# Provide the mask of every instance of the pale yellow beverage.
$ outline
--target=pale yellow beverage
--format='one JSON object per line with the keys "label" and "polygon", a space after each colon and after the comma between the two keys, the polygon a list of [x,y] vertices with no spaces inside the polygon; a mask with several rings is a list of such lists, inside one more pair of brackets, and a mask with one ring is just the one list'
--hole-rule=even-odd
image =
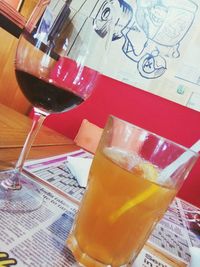
{"label": "pale yellow beverage", "polygon": [[76,259],[82,266],[91,267],[127,267],[134,261],[151,233],[156,224],[161,218],[172,200],[182,185],[197,159],[198,155],[194,152],[169,140],[155,134],[118,118],[110,116],[103,131],[103,133],[90,170],[88,185],[71,232],[67,240],[68,245]]}
{"label": "pale yellow beverage", "polygon": [[68,246],[72,251],[77,261],[88,267],[103,266],[123,266],[136,256],[149,236],[154,226],[163,215],[176,193],[169,181],[170,179],[163,185],[158,184],[159,169],[150,163],[139,158],[136,158],[136,163],[131,166],[129,161],[131,156],[113,147],[109,148],[105,147],[102,152],[100,148],[96,154],[90,173],[88,188],[81,205],[79,213],[76,220],[75,226],[70,236],[67,241]]}

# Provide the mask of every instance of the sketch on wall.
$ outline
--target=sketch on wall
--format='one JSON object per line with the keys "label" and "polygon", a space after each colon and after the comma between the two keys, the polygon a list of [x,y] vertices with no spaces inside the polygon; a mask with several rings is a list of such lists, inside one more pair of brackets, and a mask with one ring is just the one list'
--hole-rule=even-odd
{"label": "sketch on wall", "polygon": [[[113,19],[115,26],[112,42],[113,41],[110,58],[107,68],[106,67],[103,73],[111,77],[132,85],[159,95],[194,109],[200,111],[200,76],[199,65],[200,53],[197,48],[200,43],[200,37],[198,37],[198,22],[200,19],[199,0],[138,0],[134,1],[126,0],[102,0],[96,1],[86,0],[78,7],[85,12],[86,12],[93,6],[89,14],[102,19],[103,22]],[[109,10],[111,2],[113,6],[113,10]]]}
{"label": "sketch on wall", "polygon": [[[113,37],[113,41],[117,41],[118,39],[122,38],[124,42],[122,48],[124,55],[137,64],[138,73],[143,77],[147,79],[155,79],[163,75],[167,68],[167,58],[176,58],[180,57],[179,47],[182,41],[189,30],[194,20],[198,7],[196,4],[189,0],[182,1],[166,0],[145,0],[135,1],[136,4],[131,6],[124,0],[116,0],[116,5],[113,0],[114,10],[120,16],[116,16],[115,29]],[[105,0],[99,10],[96,17],[101,18],[102,14],[106,13],[108,0]]]}
{"label": "sketch on wall", "polygon": [[[73,44],[73,49],[70,48],[70,53],[76,50],[78,45],[77,40],[81,40],[81,32],[88,31],[88,38],[91,29],[84,27],[84,19],[80,19],[82,14],[93,17],[96,24],[97,38],[102,38],[109,33],[110,22],[114,23],[114,30],[112,36],[112,41],[108,58],[102,73],[110,77],[168,99],[196,110],[200,111],[200,70],[199,66],[200,56],[199,45],[200,47],[200,38],[199,29],[200,13],[199,0],[94,0],[72,0],[70,7],[72,7],[70,17],[77,17],[76,25],[77,31]],[[57,9],[58,3],[62,6],[67,3],[65,0],[53,1]]]}

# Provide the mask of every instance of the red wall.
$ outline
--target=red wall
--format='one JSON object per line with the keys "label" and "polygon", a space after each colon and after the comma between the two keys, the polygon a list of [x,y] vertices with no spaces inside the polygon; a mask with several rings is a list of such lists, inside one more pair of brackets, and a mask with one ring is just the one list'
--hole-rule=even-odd
{"label": "red wall", "polygon": [[[109,114],[112,114],[153,132],[163,136],[181,144],[187,147],[189,147],[199,139],[200,139],[200,113],[188,108],[160,97],[109,78],[102,75],[93,94],[88,100],[77,108],[66,113],[55,115],[51,115],[46,121],[46,125],[53,128],[62,133],[74,139],[83,118],[85,118],[103,128]],[[200,206],[200,159],[198,161],[178,195],[186,200],[191,202],[196,205]]]}

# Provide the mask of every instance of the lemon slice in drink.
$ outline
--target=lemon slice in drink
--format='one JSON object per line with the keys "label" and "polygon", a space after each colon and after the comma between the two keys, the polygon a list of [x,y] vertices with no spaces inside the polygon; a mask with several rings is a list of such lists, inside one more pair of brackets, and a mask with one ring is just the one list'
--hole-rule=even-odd
{"label": "lemon slice in drink", "polygon": [[[113,223],[120,217],[128,211],[137,205],[138,205],[149,198],[150,197],[159,189],[159,186],[155,184],[152,184],[152,185],[142,192],[126,202],[117,210],[111,214],[110,218],[109,218],[112,223]],[[156,180],[158,176],[158,172],[157,170],[152,164],[148,163],[140,163],[136,168],[143,172],[144,179],[145,178],[147,178],[152,181],[156,181]]]}
{"label": "lemon slice in drink", "polygon": [[139,164],[138,164],[136,168],[140,170],[143,174],[143,176],[144,178],[154,182],[157,181],[158,175],[158,169],[152,164],[148,162],[144,162]]}

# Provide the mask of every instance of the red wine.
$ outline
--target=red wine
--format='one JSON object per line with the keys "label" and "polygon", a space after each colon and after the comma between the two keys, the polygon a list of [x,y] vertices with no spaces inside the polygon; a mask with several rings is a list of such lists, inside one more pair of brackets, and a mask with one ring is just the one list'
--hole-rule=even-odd
{"label": "red wine", "polygon": [[54,84],[48,82],[21,70],[15,70],[17,80],[20,87],[22,91],[25,96],[34,106],[45,110],[49,112],[61,112],[75,107],[83,102],[83,99],[79,96],[68,90],[59,87]]}

